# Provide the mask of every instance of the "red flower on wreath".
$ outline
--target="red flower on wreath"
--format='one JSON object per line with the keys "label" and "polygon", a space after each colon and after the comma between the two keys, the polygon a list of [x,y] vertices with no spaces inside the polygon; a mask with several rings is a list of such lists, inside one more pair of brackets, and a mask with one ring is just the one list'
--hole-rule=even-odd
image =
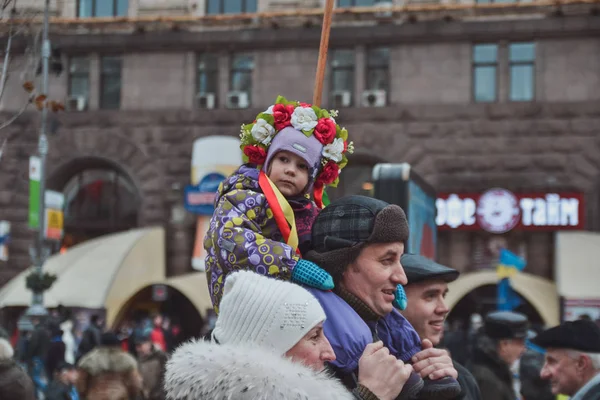
{"label": "red flower on wreath", "polygon": [[249,145],[244,148],[243,153],[249,158],[249,162],[254,164],[261,165],[265,162],[267,154],[264,148],[256,145]]}
{"label": "red flower on wreath", "polygon": [[336,134],[336,124],[329,118],[320,118],[314,130],[314,134],[317,139],[324,145],[330,144],[334,141]]}
{"label": "red flower on wreath", "polygon": [[308,108],[312,107],[312,105],[308,103],[301,102],[298,104],[302,107]]}
{"label": "red flower on wreath", "polygon": [[294,111],[294,105],[275,104],[273,108],[274,127],[278,131],[286,127],[291,125],[291,117]]}
{"label": "red flower on wreath", "polygon": [[334,182],[338,178],[339,174],[339,166],[333,161],[328,161],[317,178],[316,183],[319,184],[328,185]]}

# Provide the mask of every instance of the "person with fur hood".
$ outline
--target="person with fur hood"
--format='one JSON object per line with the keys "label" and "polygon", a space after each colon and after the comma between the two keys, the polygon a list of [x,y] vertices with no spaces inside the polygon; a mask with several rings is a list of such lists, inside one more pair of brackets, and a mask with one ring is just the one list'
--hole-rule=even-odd
{"label": "person with fur hood", "polygon": [[121,349],[121,345],[116,335],[112,333],[104,333],[101,337],[101,344],[81,358],[78,364],[78,376],[76,387],[80,394],[82,399],[89,400],[134,400],[140,395],[142,388],[142,380],[135,358]]}
{"label": "person with fur hood", "polygon": [[309,104],[287,100],[279,95],[274,105],[258,115],[253,123],[243,125],[240,137],[244,163],[220,185],[215,202],[215,208],[204,243],[207,253],[206,264],[210,295],[217,315],[223,291],[223,282],[230,273],[240,269],[249,270],[276,278],[326,290],[333,289],[333,281],[330,275],[313,262],[302,259],[302,253],[309,249],[312,224],[323,204],[324,186],[337,186],[340,171],[347,165],[346,154],[353,152],[353,145],[348,140],[348,132],[337,124],[334,118],[337,114]]}
{"label": "person with fur hood", "polygon": [[388,350],[379,342],[367,346],[359,362],[358,387],[351,392],[325,371],[326,363],[335,360],[335,354],[323,332],[324,312],[317,299],[301,286],[270,278],[248,271],[239,271],[232,274],[226,279],[220,313],[213,332],[211,341],[195,341],[184,344],[175,351],[167,365],[165,377],[165,388],[168,400],[234,399],[239,400],[349,400],[353,399],[372,400],[391,400],[396,398],[412,371],[412,367],[390,355]]}
{"label": "person with fur hood", "polygon": [[33,382],[24,369],[13,360],[14,351],[8,340],[0,337],[0,399],[5,400],[35,400],[36,396]]}

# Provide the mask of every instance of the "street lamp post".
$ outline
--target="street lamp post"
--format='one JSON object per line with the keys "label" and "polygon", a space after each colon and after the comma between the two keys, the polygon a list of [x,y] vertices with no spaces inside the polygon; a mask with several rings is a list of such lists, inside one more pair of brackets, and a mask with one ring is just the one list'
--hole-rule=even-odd
{"label": "street lamp post", "polygon": [[[39,209],[38,226],[39,228],[37,240],[30,250],[31,255],[36,274],[41,277],[43,265],[50,253],[50,249],[45,245],[45,200],[46,160],[49,146],[47,136],[48,107],[43,107],[42,111],[40,132],[38,146],[38,150],[40,161],[40,174]],[[43,27],[42,58],[42,93],[48,97],[49,85],[49,61],[51,53],[51,46],[49,38],[49,12],[50,0],[45,0]],[[32,298],[32,304],[26,312],[26,316],[33,317],[45,317],[48,313],[44,306],[43,297],[43,292],[38,292],[34,290]]]}

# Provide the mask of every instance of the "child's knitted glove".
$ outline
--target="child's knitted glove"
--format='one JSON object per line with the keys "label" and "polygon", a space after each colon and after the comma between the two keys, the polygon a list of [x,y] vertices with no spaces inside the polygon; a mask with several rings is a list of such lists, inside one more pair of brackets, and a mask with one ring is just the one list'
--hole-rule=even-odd
{"label": "child's knitted glove", "polygon": [[297,263],[292,272],[291,278],[292,282],[307,285],[322,290],[330,290],[334,288],[334,284],[331,275],[316,264],[308,260],[300,259]]}
{"label": "child's knitted glove", "polygon": [[393,302],[394,307],[400,310],[405,310],[407,306],[407,297],[404,289],[402,285],[398,284],[396,288],[395,294],[395,298]]}

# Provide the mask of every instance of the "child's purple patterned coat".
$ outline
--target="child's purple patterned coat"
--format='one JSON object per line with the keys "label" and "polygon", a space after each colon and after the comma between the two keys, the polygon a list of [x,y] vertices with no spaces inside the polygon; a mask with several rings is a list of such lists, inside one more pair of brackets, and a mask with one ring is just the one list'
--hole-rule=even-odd
{"label": "child's purple patterned coat", "polygon": [[283,240],[282,235],[273,217],[273,212],[260,188],[258,181],[259,170],[251,165],[243,165],[220,185],[215,202],[215,210],[204,243],[207,253],[206,262],[209,291],[216,313],[223,294],[223,284],[226,276],[237,269],[250,270],[279,279],[290,280],[292,271],[300,257]]}

